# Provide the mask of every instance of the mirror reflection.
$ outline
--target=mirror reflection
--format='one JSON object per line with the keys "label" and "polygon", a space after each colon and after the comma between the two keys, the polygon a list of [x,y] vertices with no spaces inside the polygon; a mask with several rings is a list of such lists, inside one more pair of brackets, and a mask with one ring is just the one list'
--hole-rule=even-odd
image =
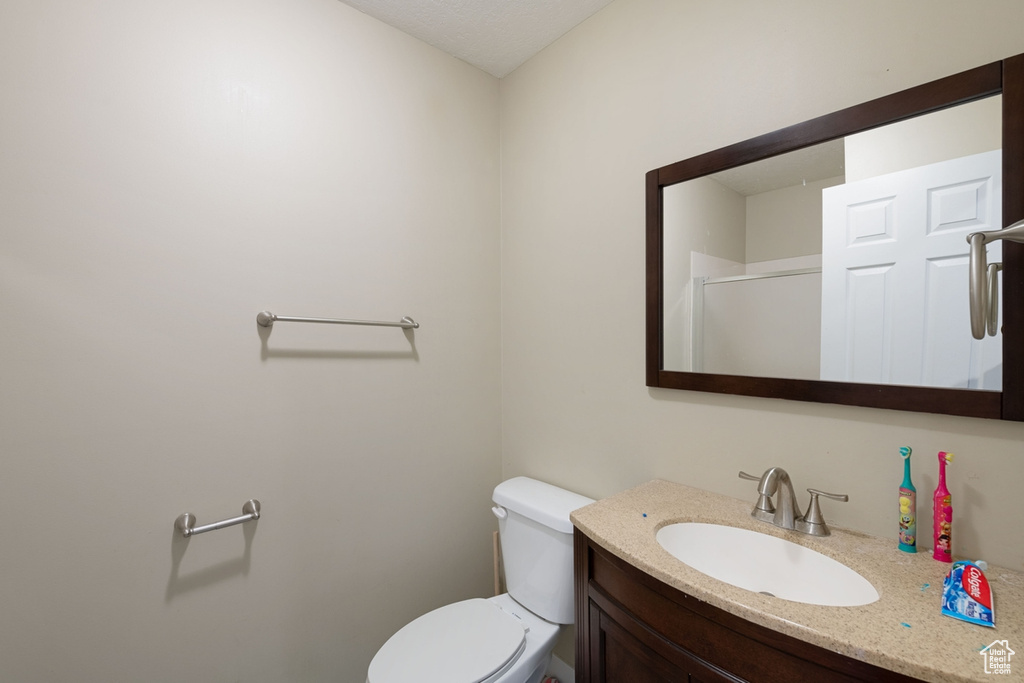
{"label": "mirror reflection", "polygon": [[[1001,333],[977,341],[971,335],[968,292],[968,233],[1001,228],[1001,96],[995,96],[664,188],[663,367],[667,370],[749,376],[992,390],[1001,390]],[[987,251],[990,263],[1001,260],[997,243]]]}

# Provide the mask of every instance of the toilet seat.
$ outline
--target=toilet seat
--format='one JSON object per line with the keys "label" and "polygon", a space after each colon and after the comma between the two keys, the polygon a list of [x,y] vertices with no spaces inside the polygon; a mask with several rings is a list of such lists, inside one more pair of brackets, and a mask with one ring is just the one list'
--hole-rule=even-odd
{"label": "toilet seat", "polygon": [[526,648],[526,628],[517,616],[507,613],[490,600],[470,599],[441,607],[412,621],[392,636],[377,653],[369,666],[367,683],[407,683],[412,680],[421,683],[489,683],[510,669]]}

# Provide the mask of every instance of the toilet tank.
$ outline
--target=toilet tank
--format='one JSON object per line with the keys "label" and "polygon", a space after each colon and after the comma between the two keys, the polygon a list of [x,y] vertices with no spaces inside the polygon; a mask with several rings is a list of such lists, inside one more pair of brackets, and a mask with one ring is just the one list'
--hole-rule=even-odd
{"label": "toilet tank", "polygon": [[497,505],[494,510],[499,519],[499,531],[503,564],[508,592],[517,602],[544,619],[561,624],[569,624],[574,622],[573,562],[572,524],[568,516],[571,512],[595,501],[589,498],[531,478],[517,477],[501,483],[494,489],[493,500]]}

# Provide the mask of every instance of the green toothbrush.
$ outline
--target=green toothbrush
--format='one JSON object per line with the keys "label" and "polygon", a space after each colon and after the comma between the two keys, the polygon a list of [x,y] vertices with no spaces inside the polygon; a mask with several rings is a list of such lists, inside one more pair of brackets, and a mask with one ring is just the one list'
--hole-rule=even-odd
{"label": "green toothbrush", "polygon": [[904,460],[904,476],[903,481],[899,488],[899,550],[916,554],[916,490],[911,480],[910,457],[912,451],[911,447],[900,447],[900,453]]}

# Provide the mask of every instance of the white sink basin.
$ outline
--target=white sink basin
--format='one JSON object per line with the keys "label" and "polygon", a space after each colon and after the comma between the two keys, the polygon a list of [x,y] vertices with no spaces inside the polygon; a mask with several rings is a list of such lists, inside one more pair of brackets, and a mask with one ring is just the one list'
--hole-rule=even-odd
{"label": "white sink basin", "polygon": [[737,587],[792,601],[827,606],[854,606],[870,604],[880,598],[875,588],[859,574],[845,565],[816,551],[780,538],[741,528],[705,523],[679,523],[663,527],[657,533],[657,542],[674,556],[696,570]]}

